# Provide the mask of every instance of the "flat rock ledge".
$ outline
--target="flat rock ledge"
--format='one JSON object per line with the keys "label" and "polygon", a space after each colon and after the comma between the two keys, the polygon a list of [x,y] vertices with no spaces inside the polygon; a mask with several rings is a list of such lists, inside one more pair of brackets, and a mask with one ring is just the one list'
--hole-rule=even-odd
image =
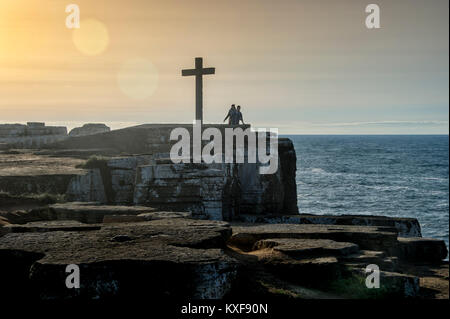
{"label": "flat rock ledge", "polygon": [[94,203],[74,202],[73,203],[55,204],[49,206],[49,211],[54,214],[56,219],[61,220],[76,220],[85,223],[102,223],[105,216],[116,215],[136,215],[154,212],[156,210],[150,207],[136,206],[122,206],[102,205]]}
{"label": "flat rock ledge", "polygon": [[275,251],[283,253],[287,255],[299,258],[303,258],[315,256],[330,256],[340,255],[345,256],[359,251],[358,245],[351,243],[320,239],[295,239],[280,238],[276,239],[267,239],[258,241],[254,246],[253,250],[265,249],[266,248],[271,248]]}
{"label": "flat rock ledge", "polygon": [[[442,261],[447,255],[447,249],[443,241],[414,237],[399,237],[398,227],[386,226],[307,224],[256,224],[200,220],[192,219],[190,214],[182,212],[163,212],[147,207],[103,206],[92,203],[53,204],[47,209],[3,214],[3,225],[0,229],[0,270],[5,274],[0,291],[13,298],[58,299],[85,299],[200,298],[220,298],[246,296],[267,297],[322,298],[395,298],[431,296],[448,296],[448,266],[445,271]],[[81,289],[66,289],[66,266],[72,264],[80,266]],[[365,285],[367,265],[377,265],[380,270],[380,290],[370,290]]]}
{"label": "flat rock ledge", "polygon": [[[237,262],[223,253],[227,239],[231,234],[231,229],[227,223],[189,220],[176,218],[137,223],[125,223],[117,225],[105,225],[98,229],[87,231],[75,231],[74,224],[67,224],[65,230],[63,225],[51,232],[39,232],[9,233],[0,238],[0,257],[2,261],[0,268],[3,272],[9,274],[1,289],[20,295],[26,292],[41,299],[68,298],[129,298],[145,291],[147,296],[159,297],[220,298],[227,293],[237,272]],[[74,264],[80,266],[81,289],[67,289],[65,285],[66,265]]]}
{"label": "flat rock ledge", "polygon": [[241,247],[251,247],[259,240],[271,238],[313,239],[326,239],[344,242],[351,242],[357,244],[361,249],[376,250],[387,250],[396,245],[398,235],[395,228],[383,227],[355,226],[341,225],[342,226],[324,225],[309,225],[282,224],[242,225],[237,224],[233,228],[233,235],[230,239],[231,243]]}
{"label": "flat rock ledge", "polygon": [[[282,277],[286,280],[305,286],[322,286],[338,288],[341,297],[357,298],[400,297],[417,297],[421,296],[420,285],[421,278],[415,274],[404,273],[404,265],[418,262],[430,265],[439,265],[448,253],[444,241],[421,238],[408,238],[398,237],[397,227],[369,226],[295,224],[265,224],[255,225],[234,223],[233,233],[228,242],[238,253],[238,257],[247,260],[256,260],[261,263],[272,273]],[[369,264],[379,267],[381,290],[371,291],[365,287],[366,268]],[[448,274],[439,279],[448,290]],[[440,266],[429,266],[437,270]]]}
{"label": "flat rock ledge", "polygon": [[385,216],[363,215],[324,215],[301,214],[297,215],[268,215],[264,216],[250,215],[240,215],[240,221],[244,222],[278,224],[312,224],[335,225],[346,225],[369,226],[378,226],[393,227],[397,229],[399,236],[406,237],[422,237],[420,224],[416,218],[390,217]]}
{"label": "flat rock ledge", "polygon": [[[124,216],[122,215],[135,216],[139,215],[148,216],[138,220],[146,220],[157,219],[159,214],[157,214],[156,209],[151,207],[133,206],[123,206],[103,205],[93,202],[73,202],[69,203],[54,204],[25,211],[17,211],[0,213],[0,217],[3,217],[3,223],[22,224],[30,222],[56,220],[72,220],[88,224],[102,223],[104,218],[110,216]],[[173,215],[176,213],[170,213]],[[183,216],[187,217],[188,215]]]}

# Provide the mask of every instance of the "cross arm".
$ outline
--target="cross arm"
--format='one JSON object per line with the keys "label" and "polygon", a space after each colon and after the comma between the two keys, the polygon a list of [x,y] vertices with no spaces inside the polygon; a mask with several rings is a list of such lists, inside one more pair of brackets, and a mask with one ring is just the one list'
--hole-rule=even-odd
{"label": "cross arm", "polygon": [[215,74],[215,68],[204,68],[200,70],[200,73],[198,69],[190,69],[182,70],[182,76],[189,76],[202,75]]}
{"label": "cross arm", "polygon": [[198,73],[196,69],[185,69],[187,70],[182,70],[182,76],[193,76],[198,74],[196,73]]}
{"label": "cross arm", "polygon": [[211,74],[215,74],[215,68],[205,68],[203,69],[202,70],[202,74],[206,75]]}

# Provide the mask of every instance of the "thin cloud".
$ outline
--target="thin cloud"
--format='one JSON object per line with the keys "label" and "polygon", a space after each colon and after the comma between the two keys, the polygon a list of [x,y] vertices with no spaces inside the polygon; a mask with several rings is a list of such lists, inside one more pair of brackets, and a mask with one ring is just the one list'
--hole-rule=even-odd
{"label": "thin cloud", "polygon": [[400,126],[421,125],[447,125],[450,123],[447,121],[439,121],[434,120],[430,121],[381,121],[361,122],[331,123],[311,124],[314,126],[340,126],[338,127],[345,126],[369,126],[373,125],[390,126],[397,126],[402,125]]}

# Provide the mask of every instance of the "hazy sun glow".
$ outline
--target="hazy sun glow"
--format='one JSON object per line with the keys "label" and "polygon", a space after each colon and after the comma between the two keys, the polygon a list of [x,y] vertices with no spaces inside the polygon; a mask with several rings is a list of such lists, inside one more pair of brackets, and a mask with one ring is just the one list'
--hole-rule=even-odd
{"label": "hazy sun glow", "polygon": [[156,90],[158,83],[158,72],[154,65],[148,60],[141,58],[134,58],[126,61],[122,66],[118,74],[118,84],[123,93],[132,98],[137,100],[141,100],[150,97]]}
{"label": "hazy sun glow", "polygon": [[109,41],[109,37],[107,27],[101,22],[95,19],[87,19],[81,21],[81,27],[77,29],[74,29],[72,38],[75,45],[78,50],[84,54],[89,55],[96,55],[100,54],[107,48]]}
{"label": "hazy sun glow", "polygon": [[[216,68],[216,75],[204,77],[204,122],[220,123],[231,104],[242,105],[245,121],[256,127],[278,127],[281,133],[334,134],[431,134],[448,132],[449,74],[448,0],[376,0],[381,9],[381,30],[368,30],[365,26],[365,7],[370,1],[342,0],[226,0],[79,0],[73,1],[51,0],[0,0],[0,123],[33,121],[58,122],[87,122],[192,123],[195,107],[195,80],[181,77],[180,70],[193,67],[195,56],[203,57],[205,66]],[[76,3],[80,9],[80,29],[66,28],[66,5]]]}

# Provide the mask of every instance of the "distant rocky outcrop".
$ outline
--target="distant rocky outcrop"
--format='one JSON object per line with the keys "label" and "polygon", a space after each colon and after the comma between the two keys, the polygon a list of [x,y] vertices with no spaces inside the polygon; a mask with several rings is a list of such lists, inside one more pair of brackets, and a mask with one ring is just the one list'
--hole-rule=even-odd
{"label": "distant rocky outcrop", "polygon": [[62,141],[67,138],[67,128],[62,126],[47,126],[42,122],[28,122],[27,125],[19,124],[0,124],[0,148],[4,149],[11,148],[39,148],[46,144]]}
{"label": "distant rocky outcrop", "polygon": [[0,124],[0,138],[28,137],[35,136],[61,135],[67,135],[67,131],[66,127],[58,126],[47,126],[42,122],[28,122],[26,125],[22,124]]}
{"label": "distant rocky outcrop", "polygon": [[69,132],[69,136],[81,136],[92,135],[100,133],[109,132],[110,128],[104,124],[96,123],[87,123],[89,124],[85,124],[81,127],[77,127],[73,129]]}
{"label": "distant rocky outcrop", "polygon": [[66,140],[70,137],[76,137],[87,136],[106,132],[110,132],[110,128],[104,124],[89,123],[77,128],[72,129],[68,135],[67,132],[67,128],[63,126],[46,126],[44,122],[28,122],[26,125],[22,124],[0,124],[0,150],[4,149],[19,148],[27,148],[34,149],[46,147],[49,145]]}

